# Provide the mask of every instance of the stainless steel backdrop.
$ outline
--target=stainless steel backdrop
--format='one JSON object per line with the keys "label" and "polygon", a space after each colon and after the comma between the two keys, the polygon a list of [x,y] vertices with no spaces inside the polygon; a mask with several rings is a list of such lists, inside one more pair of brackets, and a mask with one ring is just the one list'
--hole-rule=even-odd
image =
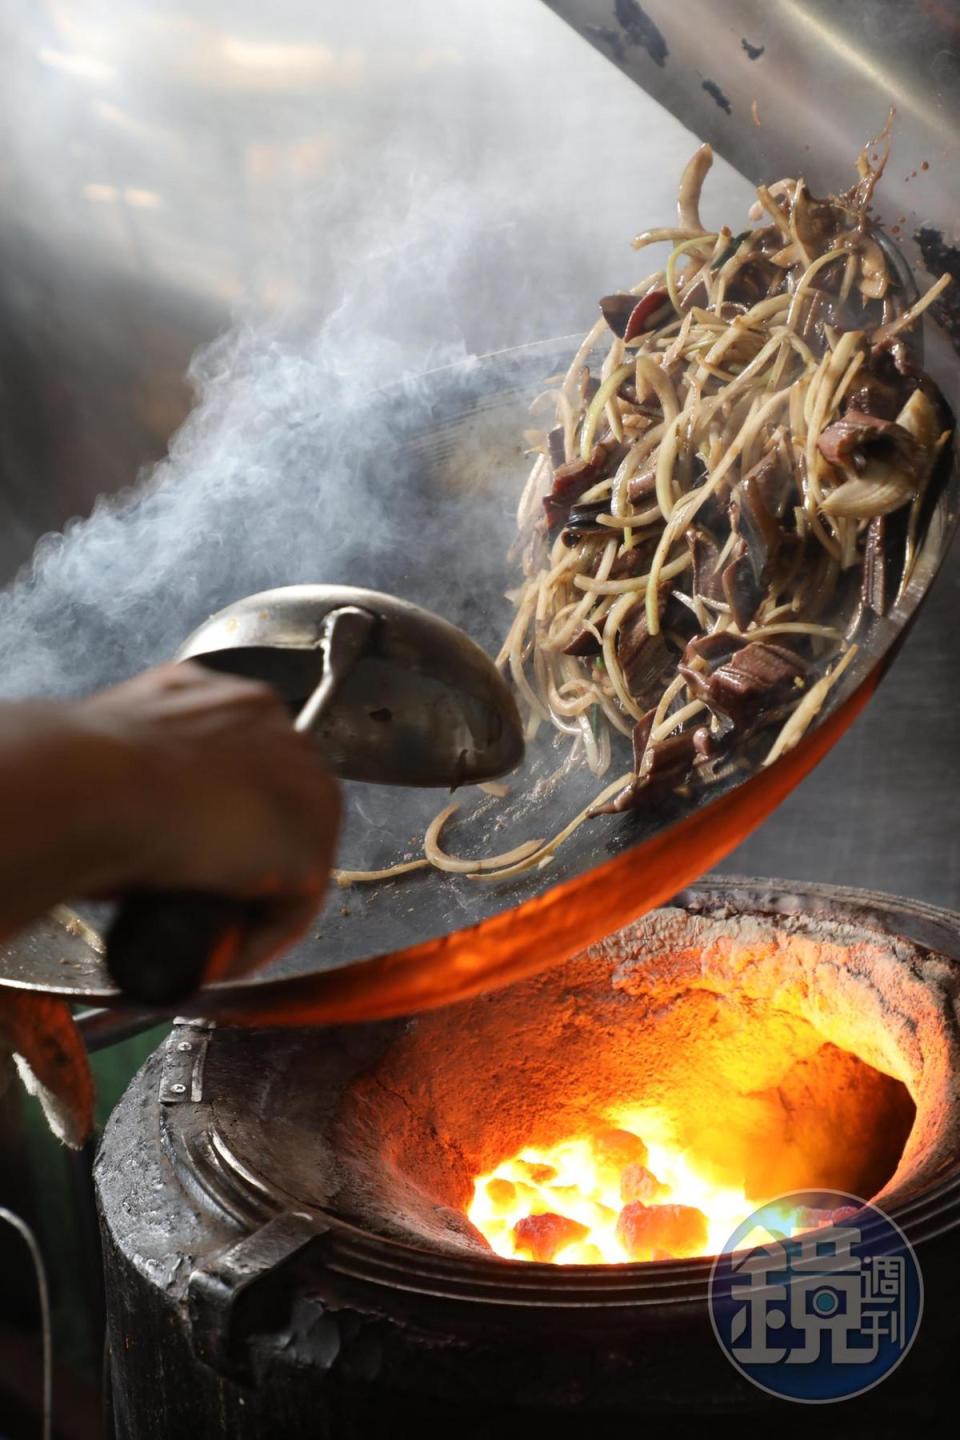
{"label": "stainless steel backdrop", "polygon": [[[682,125],[616,73],[535,0],[370,0],[348,7],[330,0],[182,0],[0,0],[0,465],[0,578],[26,557],[37,534],[89,508],[97,494],[129,484],[144,461],[157,458],[192,401],[184,375],[194,350],[240,317],[295,312],[305,332],[342,300],[347,248],[367,252],[374,281],[384,253],[415,238],[423,299],[405,295],[404,361],[413,369],[442,363],[454,338],[475,353],[564,334],[590,322],[596,297],[637,270],[627,242],[644,214],[671,207],[678,169],[694,141]],[[741,215],[749,189],[722,165],[710,184],[716,216]],[[579,199],[598,160],[623,178],[598,215]],[[636,130],[655,136],[661,161],[651,179],[637,149]],[[419,210],[425,217],[421,235],[406,221]]]}
{"label": "stainless steel backdrop", "polygon": [[[318,0],[202,0],[179,7],[137,0],[1,0],[0,34],[0,575],[22,562],[39,533],[89,509],[98,493],[118,490],[160,453],[191,402],[184,376],[192,352],[235,319],[285,311],[305,331],[338,300],[335,269],[325,263],[363,219],[371,255],[388,240],[397,202],[423,190],[480,197],[463,227],[449,206],[440,263],[424,270],[440,297],[410,318],[403,354],[428,365],[454,336],[475,352],[564,332],[588,321],[596,296],[635,274],[625,241],[637,226],[665,213],[690,134],[534,0],[375,0],[353,8]],[[634,0],[583,1],[576,18],[609,33],[592,37],[642,74],[643,83],[750,174],[805,170],[816,184],[838,179],[853,146],[880,122],[889,96],[901,109],[887,218],[906,226],[955,224],[958,48],[952,6],[929,3],[722,3],[646,4],[669,49],[662,68],[630,33],[645,35]],[[907,649],[867,715],[801,791],[729,863],[733,869],[861,884],[960,905],[960,851],[953,809],[960,773],[953,721],[960,693],[955,660],[956,565],[947,570]],[[720,165],[710,201],[719,218],[740,216],[748,187]],[[732,107],[729,115],[702,83],[713,82]],[[849,39],[838,28],[849,14],[857,17]],[[750,61],[741,39],[765,50]]]}
{"label": "stainless steel backdrop", "polygon": [[960,8],[951,0],[681,0],[546,0],[547,4],[627,74],[755,181],[775,175],[803,173],[815,190],[846,183],[851,151],[874,133],[891,105],[896,107],[896,148],[880,201],[891,224],[901,220],[907,234],[920,223],[939,228],[956,241],[960,219],[960,169],[957,165],[960,115]]}

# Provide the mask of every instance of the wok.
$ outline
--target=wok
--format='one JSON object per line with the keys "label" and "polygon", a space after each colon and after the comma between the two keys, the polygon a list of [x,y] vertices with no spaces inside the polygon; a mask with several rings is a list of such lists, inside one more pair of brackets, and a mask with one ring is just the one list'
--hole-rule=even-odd
{"label": "wok", "polygon": [[[913,575],[891,611],[860,638],[859,651],[805,739],[773,765],[747,776],[735,767],[719,782],[655,814],[598,817],[578,828],[546,868],[501,882],[423,871],[371,886],[334,887],[313,932],[260,973],[210,986],[190,1001],[191,1014],[244,1023],[299,1024],[382,1018],[440,1005],[507,983],[569,956],[664,901],[715,864],[756,827],[833,745],[871,696],[919,609],[950,542],[960,508],[960,480],[950,450],[934,485]],[[491,355],[395,386],[389,397],[397,417],[397,443],[390,467],[392,493],[416,509],[417,523],[404,543],[376,550],[367,573],[339,570],[336,552],[317,568],[322,583],[371,584],[441,612],[491,652],[497,651],[512,610],[503,592],[517,580],[508,552],[514,536],[516,502],[528,462],[521,450],[529,403],[547,377],[565,366],[576,342],[567,338]],[[565,754],[550,741],[529,746],[527,760],[504,800],[473,790],[443,837],[447,849],[469,855],[504,851],[527,838],[554,835],[601,787],[585,769],[556,776]],[[102,964],[95,938],[62,912],[0,949],[0,981],[101,1004],[122,1003]],[[417,854],[425,827],[440,807],[436,793],[347,783],[340,865],[375,870]]]}

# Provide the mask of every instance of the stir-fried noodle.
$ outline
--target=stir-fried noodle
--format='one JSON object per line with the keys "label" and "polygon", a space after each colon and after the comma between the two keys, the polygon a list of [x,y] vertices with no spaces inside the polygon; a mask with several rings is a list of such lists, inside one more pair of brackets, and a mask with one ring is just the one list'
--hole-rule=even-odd
{"label": "stir-fried noodle", "polygon": [[923,496],[947,432],[940,394],[915,364],[905,336],[949,282],[945,275],[908,307],[900,276],[870,218],[871,199],[886,158],[887,132],[860,153],[857,183],[843,196],[818,201],[798,179],[758,187],[750,229],[707,231],[699,217],[700,190],[713,158],[708,145],[697,150],[681,178],[678,226],[642,232],[633,245],[673,244],[665,266],[627,291],[603,298],[600,317],[578,349],[565,375],[533,404],[535,413],[552,406],[555,424],[536,438],[534,462],[517,508],[524,576],[498,662],[513,679],[530,741],[543,726],[560,731],[598,779],[607,775],[623,734],[633,739],[633,764],[559,834],[483,860],[458,859],[439,846],[450,806],[429,827],[424,859],[386,872],[341,872],[343,883],[430,865],[474,878],[502,878],[544,864],[573,829],[599,812],[644,807],[712,772],[735,747],[769,731],[768,764],[800,739],[855,653],[859,628],[890,605],[912,566]]}

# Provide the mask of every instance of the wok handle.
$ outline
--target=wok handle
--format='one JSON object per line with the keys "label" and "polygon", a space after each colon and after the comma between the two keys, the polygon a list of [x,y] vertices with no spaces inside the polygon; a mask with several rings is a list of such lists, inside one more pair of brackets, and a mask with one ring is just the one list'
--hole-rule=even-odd
{"label": "wok handle", "polygon": [[233,899],[186,891],[173,893],[139,892],[126,897],[119,906],[106,935],[106,962],[110,975],[119,988],[134,1001],[166,1008],[175,1005],[202,986],[230,973],[233,960],[251,921],[251,905]]}

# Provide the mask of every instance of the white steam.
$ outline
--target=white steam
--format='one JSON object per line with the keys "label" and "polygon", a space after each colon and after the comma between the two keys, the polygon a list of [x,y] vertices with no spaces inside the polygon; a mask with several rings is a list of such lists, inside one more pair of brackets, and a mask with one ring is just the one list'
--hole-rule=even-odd
{"label": "white steam", "polygon": [[[426,498],[395,459],[400,440],[435,421],[436,386],[410,377],[460,361],[460,383],[469,388],[473,352],[564,334],[591,321],[597,296],[644,273],[626,244],[635,227],[670,221],[680,168],[695,143],[686,131],[543,9],[509,0],[421,2],[416,8],[423,30],[443,39],[425,50],[404,7],[385,6],[386,40],[374,29],[360,58],[318,74],[297,100],[296,125],[318,137],[311,154],[330,156],[260,233],[261,249],[245,275],[252,294],[286,296],[285,313],[266,321],[248,316],[196,356],[191,369],[197,407],[171,443],[169,456],[122,497],[102,497],[90,516],[39,542],[32,564],[0,596],[0,696],[85,692],[170,656],[197,623],[229,601],[268,586],[308,581],[344,581],[403,591],[462,621],[450,589],[482,574],[485,549],[503,564],[503,545],[465,498],[462,515],[452,511],[442,545]],[[208,180],[189,171],[208,155],[184,133],[173,172],[156,180],[156,193],[199,198],[241,148],[212,151]],[[129,120],[127,144],[138,144],[136,84],[92,105],[102,126]],[[718,165],[711,197],[724,218],[740,218],[745,191]],[[234,57],[244,77],[276,58],[246,43]],[[118,15],[111,64],[122,78],[124,19]],[[138,175],[161,153],[144,127]],[[267,114],[281,139],[287,113],[280,94]],[[221,224],[235,198],[225,180],[216,194]],[[167,224],[158,207],[133,217],[140,226]],[[386,402],[379,391],[403,381],[401,400]],[[330,22],[348,27],[341,7],[330,7]],[[51,169],[34,164],[38,193]],[[88,416],[110,444],[104,416]],[[176,46],[174,60],[205,51]],[[251,7],[247,23],[260,25],[261,7]]]}
{"label": "white steam", "polygon": [[[169,656],[198,622],[227,601],[272,585],[337,579],[376,586],[385,551],[415,540],[423,497],[398,492],[391,479],[398,437],[426,421],[431,391],[409,379],[420,370],[467,360],[446,293],[449,274],[466,253],[444,226],[452,206],[465,199],[447,187],[442,195],[414,197],[406,216],[392,225],[389,249],[368,236],[340,235],[338,306],[305,337],[302,321],[237,327],[198,354],[190,368],[199,403],[171,443],[169,456],[125,496],[102,498],[91,516],[39,541],[30,569],[0,596],[0,689],[5,696],[86,691]],[[402,413],[377,392],[404,381]],[[425,317],[437,317],[432,336]]]}

